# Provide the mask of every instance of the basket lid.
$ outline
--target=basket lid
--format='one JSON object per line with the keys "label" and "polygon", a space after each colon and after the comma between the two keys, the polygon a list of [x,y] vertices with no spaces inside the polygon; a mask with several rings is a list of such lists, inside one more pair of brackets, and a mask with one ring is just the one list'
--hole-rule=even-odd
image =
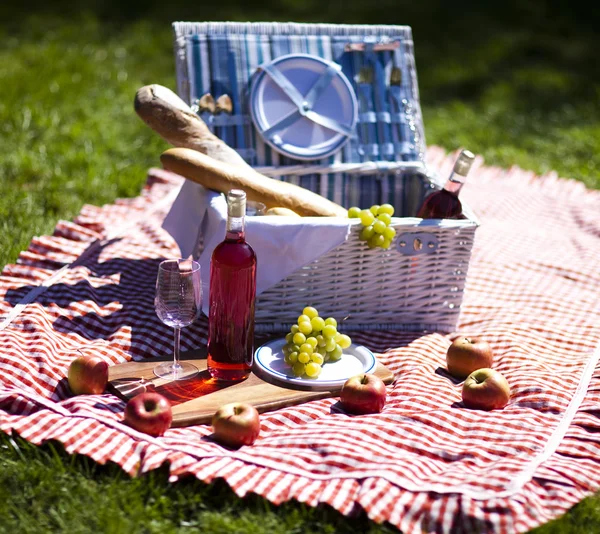
{"label": "basket lid", "polygon": [[[395,25],[350,25],[307,23],[249,22],[174,22],[174,38],[178,93],[188,104],[195,104],[208,92],[216,98],[227,94],[232,100],[232,113],[213,114],[208,110],[199,113],[207,126],[239,153],[252,167],[274,170],[279,177],[285,169],[295,176],[310,168],[312,173],[328,172],[332,167],[361,168],[366,163],[382,163],[387,170],[389,163],[424,163],[426,145],[420,104],[411,27]],[[352,124],[350,117],[344,125],[345,114],[356,108],[350,104],[354,91],[358,106],[353,134],[349,142],[345,131],[329,130],[304,116],[272,140],[265,141],[262,132],[266,132],[287,114],[297,111],[298,107],[261,66],[273,63],[275,69],[285,68],[284,59],[294,63],[298,74],[289,73],[290,86],[304,97],[310,89],[308,75],[314,82],[324,73],[333,74],[318,100],[318,105],[323,105],[330,90],[335,96],[330,106],[325,104],[321,111],[314,105],[311,110],[344,126]],[[253,85],[255,102],[250,99]],[[305,93],[296,88],[301,83]],[[253,113],[257,123],[254,128]]]}
{"label": "basket lid", "polygon": [[283,155],[297,159],[308,160],[324,158],[339,150],[351,137],[357,121],[358,109],[357,101],[352,85],[336,63],[309,54],[289,54],[277,58],[260,66],[251,87],[250,104],[252,119],[257,130],[266,143]]}

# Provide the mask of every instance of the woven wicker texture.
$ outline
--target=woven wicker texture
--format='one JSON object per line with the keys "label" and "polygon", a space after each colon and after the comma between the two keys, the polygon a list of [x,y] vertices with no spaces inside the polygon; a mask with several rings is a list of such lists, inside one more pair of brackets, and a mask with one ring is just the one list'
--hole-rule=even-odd
{"label": "woven wicker texture", "polygon": [[[422,330],[449,332],[456,328],[476,226],[468,223],[451,228],[427,227],[399,223],[391,225],[397,230],[395,246],[388,250],[370,249],[358,239],[361,226],[355,227],[348,241],[330,253],[295,273],[259,296],[257,303],[256,321],[258,331],[289,331],[289,324],[295,321],[305,305],[310,304],[318,308],[322,315],[344,318],[341,327],[346,330],[389,329]],[[406,256],[396,250],[403,239],[403,231],[412,234],[416,231],[422,234],[434,234],[439,244],[435,251],[415,256]]]}

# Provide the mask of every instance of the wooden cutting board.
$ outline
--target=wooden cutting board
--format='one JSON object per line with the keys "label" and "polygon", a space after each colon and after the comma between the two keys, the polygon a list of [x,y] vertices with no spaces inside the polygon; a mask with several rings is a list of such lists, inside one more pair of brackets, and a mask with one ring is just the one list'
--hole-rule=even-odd
{"label": "wooden cutting board", "polygon": [[[170,382],[156,377],[153,373],[153,369],[160,360],[120,363],[109,368],[109,388],[115,393],[126,400],[144,391],[156,391],[170,400],[173,411],[172,427],[178,427],[210,423],[213,414],[221,405],[233,402],[243,402],[252,404],[260,413],[299,404],[312,400],[337,396],[342,386],[324,391],[316,391],[306,387],[295,389],[280,386],[267,375],[259,375],[253,372],[247,380],[233,384],[221,384],[212,379],[206,369],[206,359],[202,357],[201,351],[193,351],[181,355],[181,359],[194,364],[201,370],[194,378]],[[378,361],[374,374],[378,376],[387,384],[392,383],[395,375]]]}

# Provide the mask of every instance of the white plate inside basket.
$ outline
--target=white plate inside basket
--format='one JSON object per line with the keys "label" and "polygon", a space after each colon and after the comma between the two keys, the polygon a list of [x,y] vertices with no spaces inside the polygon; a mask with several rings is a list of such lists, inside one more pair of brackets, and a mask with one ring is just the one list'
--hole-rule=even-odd
{"label": "white plate inside basket", "polygon": [[324,158],[339,150],[354,134],[358,113],[358,104],[351,84],[337,64],[319,57],[306,54],[288,54],[261,65],[252,85],[250,95],[250,110],[255,127],[265,142],[283,155],[302,160],[312,160]]}
{"label": "white plate inside basket", "polygon": [[325,363],[319,377],[313,379],[307,378],[298,378],[293,375],[290,366],[284,362],[283,348],[285,344],[285,339],[278,339],[265,344],[258,348],[255,353],[254,365],[261,371],[284,385],[295,386],[309,386],[314,389],[327,389],[342,386],[347,379],[358,374],[374,372],[376,367],[376,358],[370,350],[363,346],[353,344],[343,352],[342,358],[336,362]]}

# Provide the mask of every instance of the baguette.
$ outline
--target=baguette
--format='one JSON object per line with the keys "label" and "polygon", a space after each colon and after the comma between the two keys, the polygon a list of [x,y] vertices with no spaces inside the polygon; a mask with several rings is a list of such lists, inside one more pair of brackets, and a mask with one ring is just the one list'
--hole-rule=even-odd
{"label": "baguette", "polygon": [[[175,147],[181,147],[193,149],[208,155],[217,160],[244,167],[251,168],[244,159],[233,149],[212,133],[202,120],[181,98],[168,88],[157,84],[140,87],[136,93],[134,101],[134,108],[139,117],[165,140]],[[205,95],[204,100],[208,106],[215,106],[214,100]]]}
{"label": "baguette", "polygon": [[299,186],[269,178],[251,169],[218,161],[195,150],[184,148],[173,148],[163,152],[160,158],[164,168],[202,185],[206,188],[225,193],[232,189],[241,189],[245,191],[248,199],[264,203],[267,209],[278,207],[287,208],[302,216],[328,216],[347,217],[347,210],[323,197]]}
{"label": "baguette", "polygon": [[287,208],[279,207],[275,207],[267,210],[265,214],[267,216],[285,216],[300,217],[297,213]]}

